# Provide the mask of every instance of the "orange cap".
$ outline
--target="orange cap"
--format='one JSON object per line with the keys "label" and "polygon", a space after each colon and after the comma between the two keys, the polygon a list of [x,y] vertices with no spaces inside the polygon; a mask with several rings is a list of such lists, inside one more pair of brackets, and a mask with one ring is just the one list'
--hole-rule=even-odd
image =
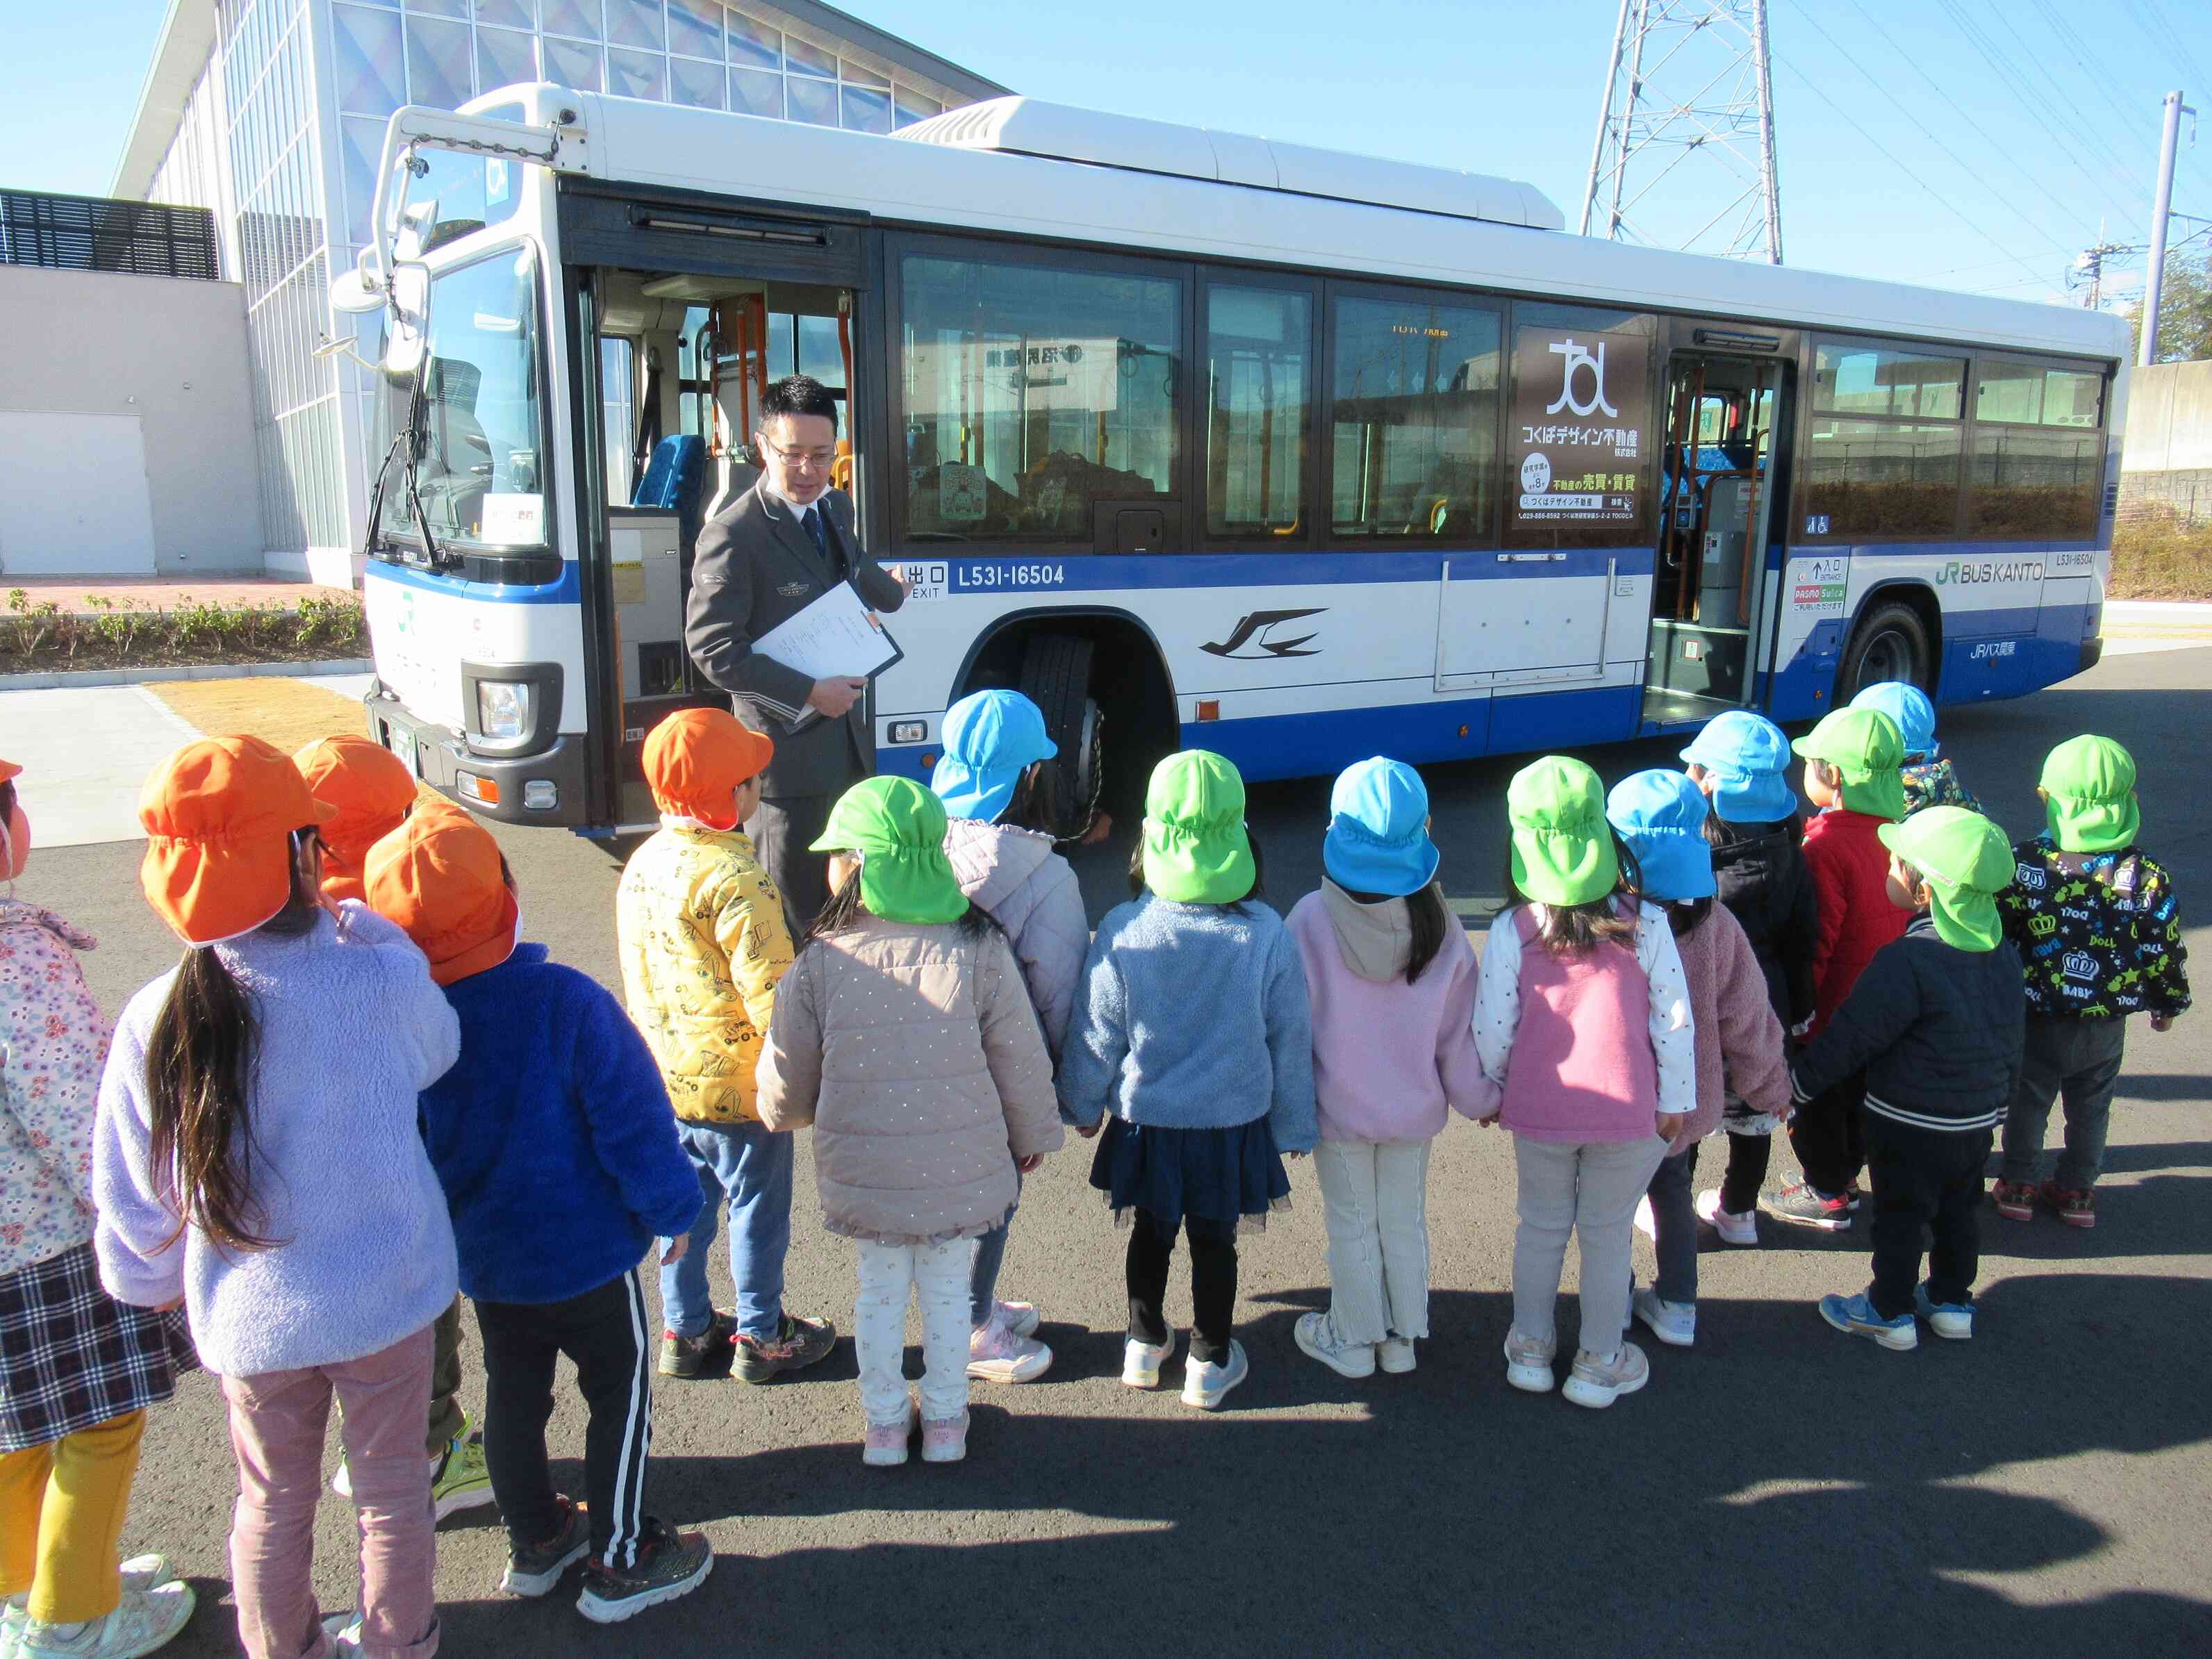
{"label": "orange cap", "polygon": [[772,757],[775,747],[770,738],[744,725],[726,708],[689,708],[668,714],[647,736],[641,752],[644,775],[658,805],[665,812],[689,817],[716,830],[735,829],[737,819],[732,796],[738,787],[762,773]]}
{"label": "orange cap", "polygon": [[0,782],[5,782],[21,775],[22,769],[21,766],[3,759],[0,759]]}
{"label": "orange cap", "polygon": [[297,750],[293,757],[313,793],[332,809],[333,816],[325,827],[324,895],[332,901],[364,898],[362,872],[369,847],[399,825],[416,799],[416,782],[406,764],[384,747],[359,734],[343,734],[315,740]]}
{"label": "orange cap", "polygon": [[198,740],[178,750],[150,775],[140,796],[139,817],[150,839],[141,868],[142,888],[153,908],[187,944],[203,946],[251,933],[281,912],[291,896],[291,832],[329,821],[331,810],[313,797],[295,762],[264,740],[249,735]]}
{"label": "orange cap", "polygon": [[504,884],[500,848],[492,836],[463,809],[440,800],[425,804],[369,850],[364,873],[368,902],[374,909],[404,929],[430,960],[432,979],[441,987],[502,963],[514,952],[519,921],[517,900]]}

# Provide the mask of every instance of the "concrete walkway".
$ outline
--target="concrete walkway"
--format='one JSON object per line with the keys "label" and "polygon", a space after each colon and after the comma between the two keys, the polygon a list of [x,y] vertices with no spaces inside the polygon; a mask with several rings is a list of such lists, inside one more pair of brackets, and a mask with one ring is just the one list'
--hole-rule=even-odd
{"label": "concrete walkway", "polygon": [[289,606],[305,598],[348,598],[348,589],[273,578],[234,575],[204,577],[131,577],[73,576],[0,577],[0,595],[21,588],[33,606],[52,602],[70,614],[92,615],[97,608],[85,603],[88,596],[97,596],[120,607],[127,604],[141,610],[170,610],[189,603],[212,603],[228,605],[279,604]]}

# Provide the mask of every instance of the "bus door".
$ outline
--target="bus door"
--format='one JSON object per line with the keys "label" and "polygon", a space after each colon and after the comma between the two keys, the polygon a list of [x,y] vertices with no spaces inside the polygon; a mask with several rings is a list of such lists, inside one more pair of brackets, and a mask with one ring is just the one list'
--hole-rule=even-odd
{"label": "bus door", "polygon": [[[1674,325],[1689,338],[1670,355],[1666,379],[1659,521],[1643,714],[1646,728],[1696,722],[1755,700],[1760,643],[1771,634],[1776,606],[1771,550],[1779,541],[1786,516],[1775,504],[1787,500],[1786,458],[1793,374],[1782,337],[1684,323]],[[1710,349],[1716,338],[1735,350]]]}
{"label": "bus door", "polygon": [[794,372],[819,378],[842,402],[837,485],[860,493],[862,450],[853,443],[860,234],[847,227],[758,222],[744,216],[586,198],[564,213],[565,252],[597,253],[603,262],[574,270],[579,335],[594,349],[577,353],[580,404],[599,417],[580,422],[578,470],[586,532],[583,590],[590,651],[604,669],[599,705],[608,783],[600,832],[628,833],[658,822],[642,775],[642,744],[654,724],[679,707],[727,705],[728,697],[701,676],[684,647],[684,627],[697,540],[703,526],[750,489],[760,474],[751,446],[766,386]]}

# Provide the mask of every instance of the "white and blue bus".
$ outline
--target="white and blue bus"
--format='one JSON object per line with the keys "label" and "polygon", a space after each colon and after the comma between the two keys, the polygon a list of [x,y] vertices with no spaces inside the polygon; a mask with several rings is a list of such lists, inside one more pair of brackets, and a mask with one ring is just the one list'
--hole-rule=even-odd
{"label": "white and blue bus", "polygon": [[905,655],[872,692],[879,768],[926,776],[946,707],[980,685],[1026,689],[1060,736],[1066,826],[1161,752],[1188,743],[1226,753],[1254,780],[1321,774],[1378,750],[1419,763],[1657,735],[1743,706],[1785,721],[1816,717],[1875,679],[1913,679],[1945,703],[2025,694],[2094,662],[2117,488],[2129,331],[2110,316],[1638,248],[1565,234],[1559,210],[1527,185],[1009,98],[953,111],[887,138],[538,86],[488,94],[460,114],[409,107],[390,123],[376,249],[333,288],[338,308],[380,319],[384,448],[364,579],[376,666],[369,726],[431,783],[491,817],[608,835],[652,820],[637,763],[645,732],[672,708],[720,699],[684,652],[684,606],[698,526],[754,477],[746,455],[762,389],[787,373],[813,373],[843,398],[844,482],[870,550],[918,580],[890,629]]}

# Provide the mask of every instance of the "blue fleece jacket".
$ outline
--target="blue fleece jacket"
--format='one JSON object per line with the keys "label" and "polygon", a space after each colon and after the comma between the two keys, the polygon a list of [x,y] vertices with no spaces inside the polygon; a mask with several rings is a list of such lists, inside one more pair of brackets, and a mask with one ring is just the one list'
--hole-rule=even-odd
{"label": "blue fleece jacket", "polygon": [[652,1054],[616,999],[586,975],[548,961],[545,946],[523,943],[505,963],[456,981],[445,989],[461,1025],[460,1059],[421,1098],[424,1139],[450,1208],[459,1255],[460,1289],[473,1299],[536,1304],[567,1300],[634,1269],[653,1239],[689,1233],[702,1201],[699,1181],[678,1138],[673,1114]]}
{"label": "blue fleece jacket", "polygon": [[1108,1109],[1132,1123],[1176,1128],[1234,1127],[1267,1116],[1279,1152],[1308,1152],[1318,1137],[1308,988],[1297,945],[1279,915],[1257,901],[1228,906],[1177,903],[1148,894],[1109,913],[1097,929],[1087,957],[1082,996],[1061,1056],[1058,1083],[1063,1118],[1080,1127],[1095,1124]]}

